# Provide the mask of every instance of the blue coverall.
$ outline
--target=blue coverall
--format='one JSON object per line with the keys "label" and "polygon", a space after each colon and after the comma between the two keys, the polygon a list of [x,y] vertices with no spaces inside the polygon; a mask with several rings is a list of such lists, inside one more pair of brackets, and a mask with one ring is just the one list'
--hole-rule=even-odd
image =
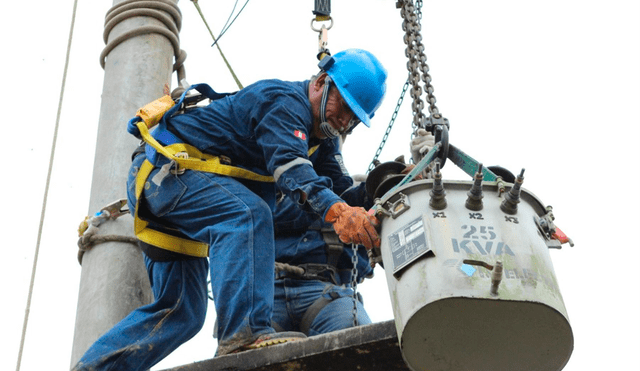
{"label": "blue coverall", "polygon": [[[76,365],[76,370],[147,370],[196,334],[203,325],[207,304],[206,280],[210,262],[211,285],[218,322],[218,353],[231,351],[256,339],[259,335],[274,332],[271,323],[274,292],[274,237],[272,211],[275,201],[275,186],[294,202],[323,218],[330,206],[343,200],[331,190],[332,183],[329,178],[317,175],[308,157],[308,149],[322,141],[311,137],[313,117],[308,97],[309,81],[295,82],[264,80],[249,86],[232,95],[214,101],[207,105],[167,119],[167,128],[180,139],[207,154],[227,156],[233,165],[264,175],[273,175],[276,184],[251,181],[215,174],[188,170],[183,174],[158,175],[162,166],[170,160],[156,155],[155,168],[148,178],[141,200],[139,214],[153,225],[175,229],[192,239],[210,244],[209,257],[170,261],[154,261],[144,256],[155,299],[153,303],[136,309],[95,342]],[[128,180],[129,206],[133,213],[136,203],[134,190],[135,176],[146,155],[134,158]]]}
{"label": "blue coverall", "polygon": [[[353,253],[351,245],[343,245],[343,251],[335,263],[338,273],[335,277],[337,282],[331,282],[330,275],[324,273],[322,279],[301,279],[293,275],[286,275],[279,272],[275,282],[275,289],[273,319],[274,325],[279,331],[301,331],[310,336],[353,327],[353,291],[351,287],[352,259]],[[274,215],[275,231],[275,247],[276,261],[293,265],[310,264],[330,264],[326,244],[320,228],[332,226],[323,222],[317,214],[303,211],[288,198],[282,197],[277,203]],[[331,141],[327,140],[323,142],[310,158],[318,175],[329,177],[332,181],[334,192],[339,195],[352,206],[363,206],[368,209],[372,204],[366,195],[364,183],[355,186],[344,165],[339,148],[339,138]],[[357,282],[361,283],[365,277],[371,277],[374,270],[370,267],[366,250],[363,246],[357,246]],[[372,323],[361,302],[357,301],[358,324],[362,325]],[[307,312],[320,298],[324,298],[325,307],[318,311],[314,309]]]}

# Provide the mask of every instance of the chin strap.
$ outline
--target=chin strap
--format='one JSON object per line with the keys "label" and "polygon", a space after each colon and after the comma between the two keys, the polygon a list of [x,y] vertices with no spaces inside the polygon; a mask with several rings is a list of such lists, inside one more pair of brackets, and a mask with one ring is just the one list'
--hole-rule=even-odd
{"label": "chin strap", "polygon": [[326,120],[326,111],[327,101],[332,79],[327,75],[325,79],[321,101],[320,112],[320,118],[321,122],[320,127],[321,132],[329,139],[333,139],[339,135],[339,131],[332,127]]}

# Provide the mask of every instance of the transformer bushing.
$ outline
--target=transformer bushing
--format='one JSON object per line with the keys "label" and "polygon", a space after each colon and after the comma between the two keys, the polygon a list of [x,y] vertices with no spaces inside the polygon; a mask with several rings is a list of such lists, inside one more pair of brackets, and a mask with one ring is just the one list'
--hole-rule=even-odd
{"label": "transformer bushing", "polygon": [[478,170],[474,177],[474,181],[472,187],[468,193],[468,197],[465,203],[466,208],[473,211],[479,211],[483,209],[483,204],[482,200],[483,196],[482,187],[483,175],[482,171],[483,165],[479,163]]}
{"label": "transformer bushing", "polygon": [[511,215],[515,215],[517,212],[518,204],[520,201],[520,193],[524,178],[523,174],[525,170],[523,168],[521,172],[516,178],[514,184],[509,191],[505,196],[505,198],[501,204],[500,209],[504,212]]}
{"label": "transformer bushing", "polygon": [[446,193],[444,190],[442,183],[442,175],[440,171],[440,165],[441,164],[437,163],[435,169],[433,180],[433,187],[430,193],[431,199],[430,197],[429,205],[432,209],[437,210],[442,210],[446,208],[447,204],[445,197]]}

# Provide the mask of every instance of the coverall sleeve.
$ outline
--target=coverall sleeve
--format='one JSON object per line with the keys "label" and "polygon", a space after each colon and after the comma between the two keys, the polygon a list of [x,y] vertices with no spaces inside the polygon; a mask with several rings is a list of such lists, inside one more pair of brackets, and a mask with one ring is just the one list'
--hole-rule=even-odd
{"label": "coverall sleeve", "polygon": [[339,149],[339,138],[335,138],[332,140],[324,140],[316,152],[318,154],[316,158],[315,155],[310,156],[315,170],[318,175],[328,177],[332,180],[334,192],[339,195],[349,188],[353,185],[353,180],[349,174],[344,163],[342,155]]}
{"label": "coverall sleeve", "polygon": [[270,109],[256,126],[256,139],[263,152],[268,171],[272,173],[280,190],[286,195],[302,206],[306,204],[316,213],[323,217],[328,208],[335,203],[343,201],[332,190],[332,183],[331,178],[320,176],[316,173],[308,156],[308,146],[310,134],[307,129],[311,126],[312,118],[308,103],[293,99],[280,98],[277,104],[272,104]]}
{"label": "coverall sleeve", "polygon": [[365,182],[361,182],[360,184],[354,185],[346,190],[340,194],[340,197],[351,206],[358,206],[363,207],[368,210],[373,206],[373,201],[367,196]]}
{"label": "coverall sleeve", "polygon": [[339,195],[341,199],[351,206],[357,206],[369,209],[373,204],[366,193],[364,182],[354,186],[354,180],[349,174],[344,163],[342,155],[339,149],[339,142],[337,137],[333,142],[329,143],[321,148],[321,156],[318,160],[314,161],[314,167],[319,175],[326,176],[332,179],[334,192]]}

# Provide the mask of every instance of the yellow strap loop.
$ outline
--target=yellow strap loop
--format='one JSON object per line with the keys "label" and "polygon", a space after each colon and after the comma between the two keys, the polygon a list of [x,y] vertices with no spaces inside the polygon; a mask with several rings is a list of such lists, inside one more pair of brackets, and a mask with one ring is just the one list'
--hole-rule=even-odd
{"label": "yellow strap loop", "polygon": [[175,236],[148,228],[149,223],[139,218],[138,214],[139,206],[139,202],[148,177],[151,172],[154,168],[153,164],[146,159],[141,166],[136,177],[135,189],[136,199],[136,204],[134,218],[134,231],[138,239],[151,245],[178,253],[199,257],[208,257],[209,244]]}

